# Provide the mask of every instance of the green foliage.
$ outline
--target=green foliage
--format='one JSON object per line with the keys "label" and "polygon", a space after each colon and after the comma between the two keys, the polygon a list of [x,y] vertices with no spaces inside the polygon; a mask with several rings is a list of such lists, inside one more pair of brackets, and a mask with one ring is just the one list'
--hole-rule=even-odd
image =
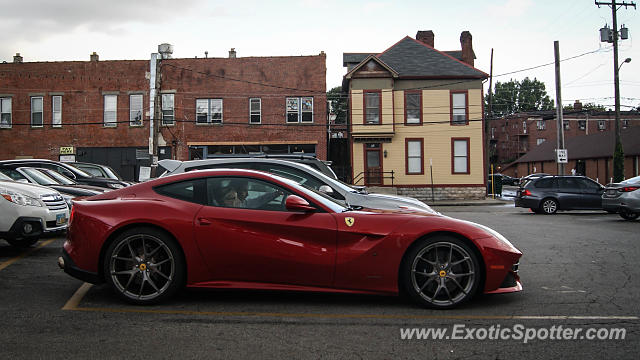
{"label": "green foliage", "polygon": [[[587,103],[582,105],[582,109],[584,110],[603,111],[608,111],[606,107],[602,105],[593,103]],[[567,105],[563,107],[563,111],[567,112],[568,111],[574,111],[574,109],[573,105]]]}
{"label": "green foliage", "polygon": [[[547,94],[544,83],[535,78],[532,80],[527,77],[520,81],[512,79],[505,83],[496,82],[492,101],[493,118],[520,112],[544,110],[550,110],[554,108],[554,104]],[[489,94],[485,98],[485,108],[488,112],[488,100]],[[487,113],[487,118],[492,115]]]}
{"label": "green foliage", "polygon": [[336,118],[335,123],[338,124],[346,124],[347,104],[347,94],[342,92],[342,87],[338,86],[333,88],[327,92],[327,100],[331,105],[331,112],[335,114]]}
{"label": "green foliage", "polygon": [[617,142],[616,145],[613,160],[613,173],[614,182],[619,182],[624,180],[624,154],[623,147],[621,142]]}

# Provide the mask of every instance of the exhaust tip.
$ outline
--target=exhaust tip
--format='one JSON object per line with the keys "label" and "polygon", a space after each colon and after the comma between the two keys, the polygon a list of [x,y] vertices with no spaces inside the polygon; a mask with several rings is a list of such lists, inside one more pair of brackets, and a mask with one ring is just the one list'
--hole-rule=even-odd
{"label": "exhaust tip", "polygon": [[65,264],[64,260],[62,256],[60,256],[59,258],[58,256],[57,263],[60,269],[64,270],[65,266]]}

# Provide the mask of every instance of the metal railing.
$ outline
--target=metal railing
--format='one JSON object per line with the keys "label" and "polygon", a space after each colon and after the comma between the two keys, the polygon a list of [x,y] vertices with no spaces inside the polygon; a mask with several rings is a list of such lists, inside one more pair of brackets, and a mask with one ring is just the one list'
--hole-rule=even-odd
{"label": "metal railing", "polygon": [[394,186],[394,170],[390,171],[364,171],[357,174],[354,178],[353,185],[357,185],[360,181],[364,181],[365,184],[370,185],[383,185],[385,179],[391,179],[391,186]]}

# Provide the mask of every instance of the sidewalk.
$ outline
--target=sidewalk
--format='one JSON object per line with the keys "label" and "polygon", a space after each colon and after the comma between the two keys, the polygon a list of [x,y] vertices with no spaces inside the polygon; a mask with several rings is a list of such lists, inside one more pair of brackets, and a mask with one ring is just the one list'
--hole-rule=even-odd
{"label": "sidewalk", "polygon": [[441,200],[433,202],[429,201],[424,201],[430,206],[477,206],[500,205],[513,204],[513,198],[509,197],[501,198],[497,196],[494,200],[491,196],[481,200]]}

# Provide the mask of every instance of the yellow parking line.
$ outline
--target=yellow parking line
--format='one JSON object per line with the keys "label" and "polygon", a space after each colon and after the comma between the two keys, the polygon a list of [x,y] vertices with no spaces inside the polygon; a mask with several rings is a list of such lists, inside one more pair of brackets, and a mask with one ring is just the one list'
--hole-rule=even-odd
{"label": "yellow parking line", "polygon": [[25,257],[37,250],[49,244],[55,240],[56,239],[52,239],[45,241],[39,243],[36,247],[32,248],[25,252],[20,255],[10,259],[2,263],[0,263],[0,271],[4,269],[20,259]]}
{"label": "yellow parking line", "polygon": [[62,310],[78,310],[77,306],[88,291],[93,285],[85,282],[78,289],[74,294],[67,302],[63,307]]}

